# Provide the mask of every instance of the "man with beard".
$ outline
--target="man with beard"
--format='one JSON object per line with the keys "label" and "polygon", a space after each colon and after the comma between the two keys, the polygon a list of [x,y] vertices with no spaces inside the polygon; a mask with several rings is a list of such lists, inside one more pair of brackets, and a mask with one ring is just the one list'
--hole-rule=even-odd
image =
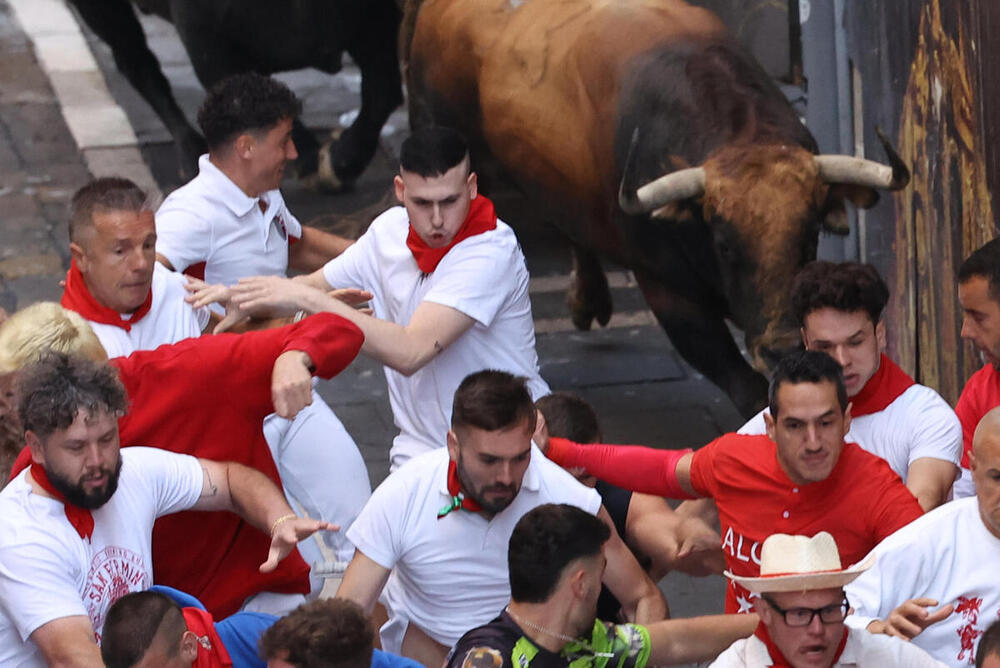
{"label": "man with beard", "polygon": [[139,446],[120,451],[117,419],[127,408],[127,396],[112,366],[53,353],[22,371],[19,388],[19,413],[33,463],[0,493],[0,543],[5,547],[0,573],[0,666],[103,666],[98,646],[107,610],[117,598],[152,585],[151,532],[156,517],[186,509],[235,512],[271,536],[270,550],[260,572],[270,572],[301,541],[320,529],[335,529],[334,525],[295,516],[280,490],[262,474],[240,464],[210,461]]}
{"label": "man with beard", "polygon": [[714,658],[728,643],[750,634],[758,620],[753,615],[704,617],[661,621],[646,625],[608,623],[596,618],[598,594],[606,562],[604,547],[613,533],[597,518],[571,505],[546,504],[529,511],[516,525],[509,541],[508,558],[511,601],[496,619],[470,631],[460,639],[450,657],[447,668],[636,668],[701,661]]}
{"label": "man with beard", "polygon": [[969,457],[976,428],[983,416],[989,411],[1000,404],[1000,239],[994,239],[972,253],[960,266],[958,274],[958,296],[963,312],[961,337],[974,343],[985,365],[969,379],[960,396],[955,409],[962,426],[963,438],[963,453],[961,463],[961,476],[954,486],[954,497],[959,498],[975,495]]}
{"label": "man with beard", "polygon": [[[571,475],[544,457],[531,443],[537,416],[525,379],[500,371],[486,370],[466,376],[455,393],[447,446],[415,458],[384,480],[347,534],[358,550],[346,572],[338,596],[351,599],[370,612],[380,594],[390,619],[381,629],[382,649],[413,658],[428,666],[440,666],[448,650],[465,630],[493,619],[511,597],[504,554],[514,525],[529,510],[547,502],[570,503],[612,525],[596,491],[579,484]],[[645,622],[663,618],[666,612],[662,596],[615,532],[607,544],[608,568],[603,578],[630,620]]]}

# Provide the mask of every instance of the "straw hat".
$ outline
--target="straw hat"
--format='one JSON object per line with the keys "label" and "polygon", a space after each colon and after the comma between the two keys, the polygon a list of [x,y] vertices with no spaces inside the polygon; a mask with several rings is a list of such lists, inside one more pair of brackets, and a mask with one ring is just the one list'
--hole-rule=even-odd
{"label": "straw hat", "polygon": [[846,569],[842,569],[838,549],[834,538],[827,532],[820,532],[811,538],[799,535],[773,534],[764,541],[761,552],[760,577],[743,577],[725,570],[724,575],[752,592],[759,593],[815,590],[841,587],[851,582],[875,563],[875,555],[871,554],[862,562]]}

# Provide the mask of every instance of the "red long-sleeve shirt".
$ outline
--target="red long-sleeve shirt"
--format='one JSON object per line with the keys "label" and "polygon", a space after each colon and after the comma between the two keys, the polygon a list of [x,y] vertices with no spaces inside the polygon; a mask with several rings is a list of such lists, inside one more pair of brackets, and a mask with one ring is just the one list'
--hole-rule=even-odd
{"label": "red long-sleeve shirt", "polygon": [[[280,486],[278,473],[262,431],[263,418],[274,411],[271,396],[271,375],[275,359],[284,352],[294,350],[307,353],[316,366],[316,375],[329,379],[344,369],[357,355],[365,337],[357,327],[341,317],[323,312],[282,328],[253,332],[200,337],[110,360],[118,368],[129,399],[130,411],[119,420],[121,446],[146,445],[217,461],[234,461],[259,470]],[[259,591],[302,593],[309,592],[308,567],[296,550],[270,574],[259,574],[258,567],[266,559],[271,538],[230,512],[187,512],[166,516],[157,521],[153,533],[153,562],[155,583],[171,586],[198,597],[217,619],[235,613],[245,598]],[[25,448],[14,467],[12,477],[30,463],[30,455]]]}

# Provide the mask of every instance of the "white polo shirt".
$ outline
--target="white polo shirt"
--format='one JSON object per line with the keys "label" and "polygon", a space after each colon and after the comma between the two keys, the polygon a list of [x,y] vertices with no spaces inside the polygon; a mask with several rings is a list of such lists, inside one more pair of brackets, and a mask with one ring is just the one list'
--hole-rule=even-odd
{"label": "white polo shirt", "polygon": [[496,369],[527,377],[529,390],[535,400],[551,391],[539,374],[525,260],[513,230],[500,220],[494,230],[466,238],[448,251],[433,273],[423,275],[405,242],[410,227],[405,207],[393,207],[379,216],[357,242],[324,266],[323,274],[331,288],[357,287],[373,293],[371,304],[376,317],[406,326],[420,303],[427,301],[449,306],[476,320],[471,328],[409,378],[387,367],[385,371],[395,423],[401,432],[394,440],[390,455],[394,467],[414,456],[445,445],[455,389],[468,374],[485,369]]}
{"label": "white polo shirt", "polygon": [[546,503],[568,503],[596,515],[602,502],[596,491],[581,484],[532,445],[530,460],[520,491],[508,507],[488,521],[480,514],[457,509],[439,520],[437,514],[452,498],[447,489],[448,453],[446,447],[421,455],[393,473],[380,485],[347,533],[359,551],[392,572],[381,599],[391,616],[381,630],[383,650],[399,654],[403,636],[410,621],[447,648],[453,646],[467,630],[486,623],[498,615],[510,598],[507,562],[508,543],[516,522],[531,509]]}
{"label": "white polo shirt", "polygon": [[[884,635],[871,634],[866,631],[849,628],[847,641],[840,657],[830,668],[886,668],[897,667],[918,668],[945,668],[946,665],[934,659],[923,650],[900,639]],[[764,643],[754,635],[737,641],[726,650],[711,664],[709,668],[764,668],[774,664]]]}
{"label": "white polo shirt", "polygon": [[68,616],[88,616],[99,642],[107,611],[114,602],[126,594],[148,588],[153,583],[151,549],[152,528],[156,517],[188,509],[197,502],[202,490],[204,474],[196,458],[154,448],[134,447],[121,449],[123,463],[118,488],[106,504],[93,512],[94,530],[90,540],[82,539],[66,518],[64,504],[33,492],[25,469],[0,492],[0,545],[4,546],[0,564],[0,666],[46,666],[42,656],[28,636],[46,623]]}
{"label": "white polo shirt", "polygon": [[[959,466],[962,449],[962,434],[961,425],[954,411],[933,389],[915,383],[881,411],[853,418],[845,442],[857,442],[863,449],[884,459],[905,484],[910,465],[919,458],[933,458],[951,462]],[[763,415],[769,411],[766,407],[738,430],[742,434],[765,434],[766,428]]]}
{"label": "white polo shirt", "polygon": [[[285,275],[288,267],[288,237],[301,238],[301,224],[288,210],[279,190],[268,191],[258,198],[249,197],[208,159],[207,154],[199,158],[199,174],[187,184],[171,193],[156,212],[157,252],[165,257],[177,271],[182,272],[190,266],[205,262],[205,279],[208,283],[231,285],[243,277],[262,275]],[[262,199],[266,204],[266,210],[262,212],[259,203]]]}
{"label": "white polo shirt", "polygon": [[[152,297],[150,311],[138,321],[132,324],[129,331],[112,325],[88,321],[110,358],[130,355],[135,350],[150,350],[164,344],[172,344],[188,338],[199,337],[209,322],[210,310],[206,307],[196,309],[183,300],[188,293],[185,288],[186,279],[182,274],[170,271],[159,263],[155,263],[152,282]],[[126,320],[130,314],[126,314],[121,317]]]}
{"label": "white polo shirt", "polygon": [[855,612],[846,622],[857,628],[865,628],[872,619],[885,619],[899,605],[910,599],[924,597],[935,599],[942,605],[955,604],[955,611],[945,619],[926,628],[911,641],[939,660],[953,666],[973,666],[977,642],[986,629],[1000,618],[1000,588],[997,575],[1000,558],[1000,540],[987,529],[980,515],[977,498],[973,497],[952,501],[934,509],[883,540],[873,551],[877,558],[874,566],[845,588]]}

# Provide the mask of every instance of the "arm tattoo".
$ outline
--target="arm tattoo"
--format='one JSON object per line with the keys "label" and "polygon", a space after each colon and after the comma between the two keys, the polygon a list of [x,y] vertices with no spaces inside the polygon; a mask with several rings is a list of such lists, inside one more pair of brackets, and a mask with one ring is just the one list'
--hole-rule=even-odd
{"label": "arm tattoo", "polygon": [[202,466],[205,479],[203,487],[202,498],[216,496],[218,492],[218,487],[213,482],[207,468],[203,467]]}

